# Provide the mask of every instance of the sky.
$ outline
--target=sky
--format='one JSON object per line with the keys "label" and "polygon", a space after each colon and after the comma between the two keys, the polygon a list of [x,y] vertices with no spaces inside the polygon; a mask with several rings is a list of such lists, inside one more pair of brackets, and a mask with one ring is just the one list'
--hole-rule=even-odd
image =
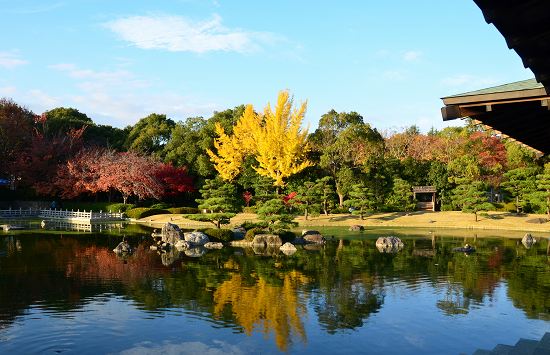
{"label": "sky", "polygon": [[440,113],[441,97],[530,78],[534,75],[524,68],[518,55],[507,47],[503,37],[493,26],[486,23],[481,12],[472,0],[339,0],[267,0],[263,1],[241,0],[24,0],[12,1],[0,0],[0,97],[6,97],[38,113],[58,107],[73,107],[86,114],[99,124],[125,127],[152,113],[164,114],[176,121],[198,116],[210,117],[212,113],[243,104],[252,104],[260,112],[268,102],[274,103],[280,90],[290,90],[296,104],[307,100],[308,109],[304,123],[311,130],[315,129],[321,116],[330,110],[360,113],[366,122],[381,131],[397,131],[414,124],[424,131],[442,128],[461,121],[443,122]]}

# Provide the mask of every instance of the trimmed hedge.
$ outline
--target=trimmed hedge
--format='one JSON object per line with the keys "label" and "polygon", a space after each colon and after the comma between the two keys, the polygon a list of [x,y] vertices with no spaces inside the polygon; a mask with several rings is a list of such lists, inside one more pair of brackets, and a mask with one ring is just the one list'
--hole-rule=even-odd
{"label": "trimmed hedge", "polygon": [[215,241],[226,242],[233,240],[233,234],[232,230],[228,229],[222,229],[210,228],[212,229],[208,229],[204,230],[204,232],[207,236]]}
{"label": "trimmed hedge", "polygon": [[256,206],[253,206],[249,207],[243,207],[242,210],[243,213],[255,213],[257,212],[257,208]]}
{"label": "trimmed hedge", "polygon": [[141,208],[134,208],[129,210],[124,213],[130,218],[138,219],[154,215],[163,214],[170,214],[170,212],[166,210],[160,209],[156,209],[144,207],[139,207]]}
{"label": "trimmed hedge", "polygon": [[149,207],[149,208],[156,209],[168,209],[174,206],[172,204],[161,202],[159,203],[154,204],[150,206]]}
{"label": "trimmed hedge", "polygon": [[175,214],[198,214],[199,212],[198,208],[192,207],[172,207],[174,208],[169,208],[167,209],[170,213]]}
{"label": "trimmed hedge", "polygon": [[113,203],[115,204],[110,204],[106,206],[106,211],[117,212],[125,212],[136,207],[135,206],[134,204],[133,204]]}

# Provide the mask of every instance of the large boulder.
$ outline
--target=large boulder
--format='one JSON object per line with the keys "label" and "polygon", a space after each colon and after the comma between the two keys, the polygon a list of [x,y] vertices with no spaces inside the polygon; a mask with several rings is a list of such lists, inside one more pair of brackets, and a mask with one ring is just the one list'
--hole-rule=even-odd
{"label": "large boulder", "polygon": [[318,231],[314,230],[304,230],[306,229],[302,230],[302,237],[306,236],[307,235],[318,235],[322,234]]}
{"label": "large boulder", "polygon": [[349,231],[363,231],[364,229],[365,228],[361,225],[353,225],[349,227]]}
{"label": "large boulder", "polygon": [[259,234],[254,237],[253,242],[252,241],[253,246],[273,246],[278,247],[282,245],[283,244],[281,239],[278,235],[268,234]]}
{"label": "large boulder", "polygon": [[182,239],[182,233],[179,227],[175,224],[170,223],[166,223],[162,228],[161,233],[162,242],[172,244],[170,245],[175,245],[177,241]]}
{"label": "large boulder", "polygon": [[188,249],[191,248],[191,244],[188,242],[184,240],[178,240],[174,245],[177,250],[179,251],[183,251]]}
{"label": "large boulder", "polygon": [[320,234],[319,233],[317,234],[307,234],[303,236],[303,238],[307,243],[316,244],[324,244],[326,243],[326,239]]}
{"label": "large boulder", "polygon": [[381,237],[377,239],[376,244],[377,249],[381,252],[388,253],[394,253],[399,251],[403,248],[404,244],[401,240],[400,238],[392,236],[388,237]]}
{"label": "large boulder", "polygon": [[528,234],[525,234],[521,241],[524,246],[528,249],[532,247],[532,245],[536,243],[537,241],[530,233],[526,233]]}
{"label": "large boulder", "polygon": [[201,232],[195,231],[194,232],[184,233],[184,237],[185,241],[189,242],[192,246],[202,246],[209,242],[210,241],[207,235]]}

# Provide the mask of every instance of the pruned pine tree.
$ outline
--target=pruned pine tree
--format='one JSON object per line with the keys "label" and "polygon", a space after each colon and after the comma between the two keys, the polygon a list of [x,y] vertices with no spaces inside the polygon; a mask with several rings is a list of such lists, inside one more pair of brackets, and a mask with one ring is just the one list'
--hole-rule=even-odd
{"label": "pruned pine tree", "polygon": [[472,181],[465,179],[461,179],[457,187],[456,186],[454,197],[455,203],[461,207],[462,212],[474,214],[476,223],[478,221],[478,217],[477,213],[481,211],[488,211],[495,207],[488,201],[486,189],[484,183],[480,181]]}
{"label": "pruned pine tree", "polygon": [[360,217],[363,221],[365,213],[372,210],[375,206],[374,195],[369,187],[367,187],[362,183],[353,185],[349,193],[349,199],[344,202],[344,205],[354,209],[351,213],[360,215]]}
{"label": "pruned pine tree", "polygon": [[282,198],[274,198],[264,202],[259,208],[257,212],[259,219],[263,221],[268,224],[268,229],[272,231],[282,229],[287,229],[293,227],[298,224],[293,221],[294,215],[290,213]]}
{"label": "pruned pine tree", "polygon": [[314,214],[318,215],[321,207],[322,195],[321,186],[315,182],[305,181],[297,190],[296,201],[299,203],[300,207],[304,212],[304,217],[307,221],[309,214]]}
{"label": "pruned pine tree", "polygon": [[223,224],[228,224],[231,218],[235,216],[236,195],[236,191],[233,185],[226,183],[219,179],[213,179],[209,180],[206,180],[203,188],[199,190],[203,198],[196,200],[198,204],[198,208],[204,211],[206,213],[184,215],[186,218],[197,221],[212,222],[218,229]]}

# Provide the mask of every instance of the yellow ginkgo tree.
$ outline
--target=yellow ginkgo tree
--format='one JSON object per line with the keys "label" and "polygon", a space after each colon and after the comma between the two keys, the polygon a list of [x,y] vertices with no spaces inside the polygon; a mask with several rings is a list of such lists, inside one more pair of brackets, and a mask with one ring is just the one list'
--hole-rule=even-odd
{"label": "yellow ginkgo tree", "polygon": [[274,111],[268,103],[262,115],[254,112],[252,105],[248,105],[243,114],[234,127],[232,136],[228,136],[221,126],[216,126],[216,133],[218,137],[213,141],[217,152],[207,151],[217,171],[224,180],[233,180],[240,172],[244,158],[250,155],[254,156],[258,165],[254,167],[258,174],[273,179],[273,185],[280,187],[285,185],[283,180],[313,164],[305,158],[308,150],[307,135],[307,130],[303,130],[301,126],[305,115],[307,104],[303,102],[298,109],[292,109],[293,101],[288,91],[280,91]]}

